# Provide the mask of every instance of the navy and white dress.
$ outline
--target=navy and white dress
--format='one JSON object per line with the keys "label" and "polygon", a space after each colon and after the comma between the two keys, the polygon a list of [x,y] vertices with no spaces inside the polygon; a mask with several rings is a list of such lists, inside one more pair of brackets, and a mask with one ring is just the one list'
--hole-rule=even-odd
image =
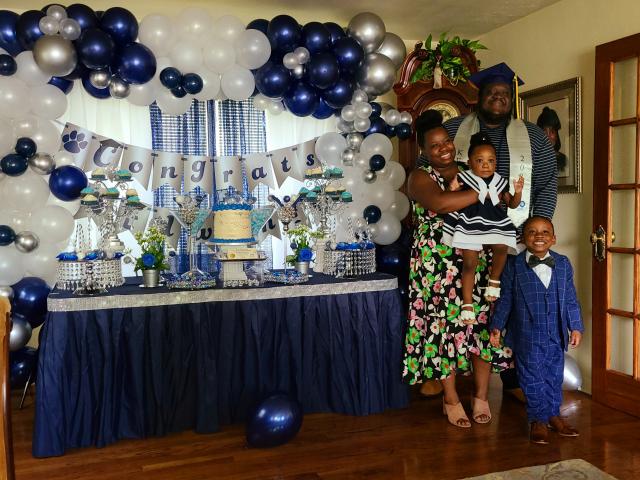
{"label": "navy and white dress", "polygon": [[508,180],[496,173],[491,177],[486,179],[475,175],[471,170],[458,173],[458,178],[465,186],[479,192],[479,201],[457,212],[452,212],[444,217],[443,236],[444,243],[455,248],[480,251],[485,245],[501,244],[506,245],[516,254],[516,229],[500,200],[501,194],[509,190]]}

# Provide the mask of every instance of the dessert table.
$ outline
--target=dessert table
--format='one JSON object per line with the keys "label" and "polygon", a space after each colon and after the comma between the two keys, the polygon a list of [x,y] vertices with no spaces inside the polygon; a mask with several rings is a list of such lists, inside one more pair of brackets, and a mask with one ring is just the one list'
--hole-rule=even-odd
{"label": "dessert table", "polygon": [[351,281],[315,273],[307,284],[285,286],[274,284],[255,288],[178,291],[140,288],[141,278],[127,279],[127,283],[103,295],[76,298],[66,291],[53,290],[48,299],[49,314],[40,334],[33,454],[37,457],[61,455],[71,448],[108,445],[120,439],[156,436],[189,429],[202,433],[214,433],[222,425],[242,421],[255,402],[273,392],[286,392],[298,399],[305,412],[332,412],[349,415],[368,415],[408,405],[408,390],[401,381],[404,313],[395,277],[377,272]]}

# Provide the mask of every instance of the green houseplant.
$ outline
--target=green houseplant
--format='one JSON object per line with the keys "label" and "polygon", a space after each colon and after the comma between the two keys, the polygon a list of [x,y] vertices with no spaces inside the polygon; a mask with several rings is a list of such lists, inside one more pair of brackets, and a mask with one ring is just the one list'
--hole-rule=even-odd
{"label": "green houseplant", "polygon": [[313,258],[312,241],[314,239],[322,238],[322,232],[314,231],[309,227],[305,225],[301,225],[289,230],[288,234],[291,241],[290,246],[294,253],[291,255],[287,255],[286,260],[287,264],[295,266],[302,273],[307,273],[309,264]]}

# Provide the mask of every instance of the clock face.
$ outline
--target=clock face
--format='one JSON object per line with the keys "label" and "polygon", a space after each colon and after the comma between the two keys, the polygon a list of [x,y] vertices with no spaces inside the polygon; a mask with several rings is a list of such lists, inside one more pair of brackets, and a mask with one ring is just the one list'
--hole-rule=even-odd
{"label": "clock face", "polygon": [[444,122],[452,118],[460,115],[458,108],[454,105],[445,101],[438,101],[429,105],[427,108],[438,111],[442,114]]}

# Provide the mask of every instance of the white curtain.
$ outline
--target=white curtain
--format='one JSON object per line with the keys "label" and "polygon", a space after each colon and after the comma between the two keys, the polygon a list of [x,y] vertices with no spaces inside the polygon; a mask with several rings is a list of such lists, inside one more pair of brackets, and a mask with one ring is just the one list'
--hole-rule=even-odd
{"label": "white curtain", "polygon": [[266,111],[266,134],[267,150],[273,150],[296,145],[319,136],[325,133],[337,131],[336,126],[336,117],[331,117],[324,120],[319,120],[312,117],[297,117],[287,111],[279,115],[273,115]]}

